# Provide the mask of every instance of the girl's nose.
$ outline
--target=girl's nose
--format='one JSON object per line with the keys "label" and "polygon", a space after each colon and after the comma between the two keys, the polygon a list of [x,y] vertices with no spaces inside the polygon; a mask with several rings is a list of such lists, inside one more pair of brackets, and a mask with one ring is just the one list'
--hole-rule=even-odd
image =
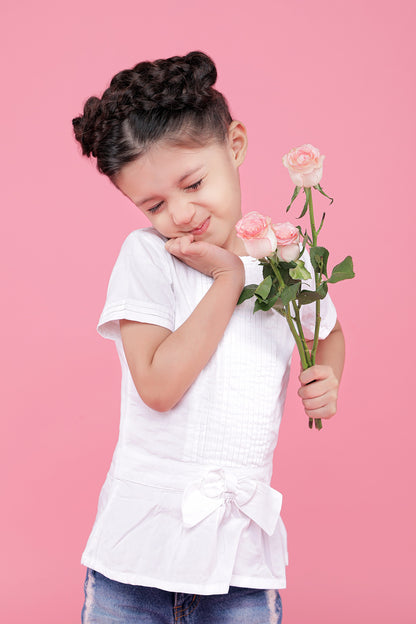
{"label": "girl's nose", "polygon": [[192,221],[195,214],[195,210],[194,206],[190,203],[186,202],[177,202],[171,209],[171,214],[173,222],[178,226],[189,223]]}

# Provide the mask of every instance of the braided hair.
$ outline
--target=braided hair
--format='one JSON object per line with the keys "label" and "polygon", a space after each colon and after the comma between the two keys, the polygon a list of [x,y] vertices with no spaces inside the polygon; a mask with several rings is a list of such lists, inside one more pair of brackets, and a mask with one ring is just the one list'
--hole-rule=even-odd
{"label": "braided hair", "polygon": [[110,178],[116,175],[124,165],[140,157],[155,143],[160,140],[177,146],[200,147],[214,141],[221,143],[225,142],[229,125],[232,120],[226,99],[221,93],[213,88],[217,78],[216,67],[211,58],[201,51],[193,51],[184,56],[174,56],[169,58],[142,62],[129,69],[121,71],[114,76],[101,98],[91,97],[85,102],[83,114],[72,120],[76,140],[82,145],[82,154],[95,157],[98,170]]}

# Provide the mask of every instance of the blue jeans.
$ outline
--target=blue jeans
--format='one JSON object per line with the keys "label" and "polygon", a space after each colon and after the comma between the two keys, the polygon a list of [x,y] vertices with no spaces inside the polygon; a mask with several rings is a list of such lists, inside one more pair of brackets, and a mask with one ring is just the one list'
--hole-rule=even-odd
{"label": "blue jeans", "polygon": [[228,594],[210,595],[201,595],[171,592],[156,588],[126,584],[109,579],[98,572],[88,568],[85,583],[85,600],[82,610],[82,624],[238,624],[281,624],[282,612],[280,595],[277,589],[256,589],[231,586]]}

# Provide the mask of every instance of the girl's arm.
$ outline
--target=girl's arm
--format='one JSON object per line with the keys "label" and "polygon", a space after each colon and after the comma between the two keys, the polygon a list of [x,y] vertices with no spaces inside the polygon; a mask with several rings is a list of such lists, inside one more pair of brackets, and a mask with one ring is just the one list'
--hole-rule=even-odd
{"label": "girl's arm", "polygon": [[212,286],[185,322],[174,332],[159,326],[120,319],[120,328],[123,345],[128,365],[136,388],[143,401],[151,408],[161,412],[167,411],[176,405],[208,362],[222,337],[235,308],[244,284],[244,267],[238,256],[222,248],[203,242],[193,242],[193,236],[187,236],[176,239],[172,239],[165,245],[169,251],[192,267],[214,278]]}
{"label": "girl's arm", "polygon": [[[313,418],[329,418],[336,414],[339,384],[342,375],[345,357],[345,345],[344,336],[338,319],[334,327],[326,339],[319,341],[316,356],[316,364],[300,373],[299,378],[301,385],[298,393],[302,400],[306,414]],[[312,347],[313,341],[308,342],[308,348]]]}

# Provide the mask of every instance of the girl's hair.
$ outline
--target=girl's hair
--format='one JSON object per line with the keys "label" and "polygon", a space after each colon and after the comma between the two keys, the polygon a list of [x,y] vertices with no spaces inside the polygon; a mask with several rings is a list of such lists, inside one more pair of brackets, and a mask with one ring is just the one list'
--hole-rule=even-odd
{"label": "girl's hair", "polygon": [[98,170],[111,178],[117,174],[124,165],[140,157],[155,143],[160,140],[176,146],[199,147],[215,141],[221,143],[225,142],[229,125],[232,120],[227,101],[221,93],[213,88],[217,78],[216,67],[211,58],[201,51],[193,51],[184,56],[174,56],[169,58],[142,62],[129,69],[121,71],[114,76],[101,98],[91,97],[85,102],[83,115],[72,119],[75,136],[81,145],[83,154],[96,157]]}

